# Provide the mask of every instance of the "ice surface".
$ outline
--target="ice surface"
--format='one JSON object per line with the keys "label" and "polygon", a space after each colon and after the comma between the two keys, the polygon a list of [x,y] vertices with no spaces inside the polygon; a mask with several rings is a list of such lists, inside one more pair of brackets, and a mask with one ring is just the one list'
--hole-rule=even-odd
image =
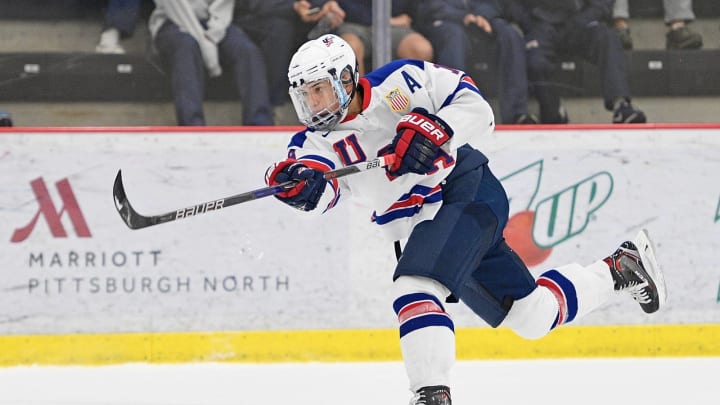
{"label": "ice surface", "polygon": [[[0,405],[256,405],[354,405],[383,404],[406,405],[410,397],[402,362],[380,363],[222,364],[211,363],[170,365],[136,364],[96,367],[20,367],[0,368]],[[568,405],[680,404],[707,405],[720,403],[720,358],[663,358],[659,359],[595,359],[491,361],[459,361],[452,373],[453,404],[458,405],[493,404],[514,405],[539,404]]]}

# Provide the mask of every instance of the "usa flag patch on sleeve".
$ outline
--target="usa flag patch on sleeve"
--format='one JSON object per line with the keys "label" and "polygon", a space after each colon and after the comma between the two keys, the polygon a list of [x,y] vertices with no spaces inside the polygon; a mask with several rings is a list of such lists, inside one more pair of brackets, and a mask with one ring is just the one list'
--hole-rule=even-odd
{"label": "usa flag patch on sleeve", "polygon": [[404,94],[398,87],[396,87],[384,96],[389,105],[393,112],[404,112],[408,111],[410,103],[409,97]]}

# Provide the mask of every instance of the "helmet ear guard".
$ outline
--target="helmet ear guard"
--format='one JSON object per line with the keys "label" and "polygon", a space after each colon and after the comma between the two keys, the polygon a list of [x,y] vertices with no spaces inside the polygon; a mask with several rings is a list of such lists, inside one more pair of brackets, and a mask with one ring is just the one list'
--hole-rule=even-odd
{"label": "helmet ear guard", "polygon": [[[331,130],[346,117],[350,103],[355,94],[359,78],[357,58],[348,43],[339,37],[330,34],[307,42],[293,55],[288,72],[288,77],[290,85],[289,93],[299,120],[309,128],[313,130]],[[345,90],[348,85],[352,85],[351,90]]]}

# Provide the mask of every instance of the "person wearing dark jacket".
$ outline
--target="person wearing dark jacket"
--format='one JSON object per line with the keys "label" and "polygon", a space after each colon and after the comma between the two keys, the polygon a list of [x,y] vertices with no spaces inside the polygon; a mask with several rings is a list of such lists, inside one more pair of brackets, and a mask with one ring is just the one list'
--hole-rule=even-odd
{"label": "person wearing dark jacket", "polygon": [[557,89],[552,82],[552,76],[558,67],[557,54],[580,56],[599,67],[601,86],[605,109],[613,112],[612,122],[617,123],[646,123],[646,115],[631,104],[630,90],[626,75],[625,60],[622,45],[618,36],[606,23],[612,12],[613,0],[507,0],[508,12],[524,32],[527,51],[528,74],[540,107],[541,123],[568,123],[567,112],[561,105]]}
{"label": "person wearing dark jacket", "polygon": [[[338,4],[346,13],[344,21],[334,33],[349,43],[358,58],[359,72],[362,77],[366,72],[366,62],[371,62],[371,56],[373,51],[372,30],[373,17],[372,12],[372,0],[338,0]],[[433,60],[433,51],[431,43],[423,36],[411,28],[412,22],[409,11],[409,7],[412,0],[391,0],[390,32],[391,52],[391,59],[414,59],[428,61]]]}
{"label": "person wearing dark jacket", "polygon": [[97,53],[114,54],[124,54],[126,50],[119,44],[120,40],[129,38],[134,34],[140,11],[141,5],[141,0],[107,0],[107,7],[104,14],[103,29],[99,42],[95,49]]}
{"label": "person wearing dark jacket", "polygon": [[264,60],[257,60],[250,62],[259,65],[264,65],[266,71],[271,103],[275,106],[282,105],[289,100],[287,89],[287,68],[292,54],[302,41],[298,41],[302,32],[307,31],[312,24],[317,22],[323,15],[322,13],[308,13],[313,6],[309,1],[283,0],[235,0],[234,16],[233,20],[234,24],[241,28],[260,50]]}
{"label": "person wearing dark jacket", "polygon": [[496,54],[500,75],[499,90],[500,114],[502,122],[508,124],[537,124],[537,119],[528,112],[528,83],[525,56],[525,43],[520,33],[501,17],[501,7],[497,0],[415,0],[413,14],[414,28],[429,39],[435,51],[435,61],[440,64],[467,71],[473,58],[479,58],[491,51],[493,41],[496,45]]}
{"label": "person wearing dark jacket", "polygon": [[258,65],[254,62],[262,59],[261,53],[243,31],[232,23],[234,0],[155,0],[155,7],[148,22],[148,27],[162,64],[169,73],[173,94],[177,123],[181,125],[206,125],[203,105],[206,76],[217,77],[226,74],[231,76],[242,104],[242,125],[274,125],[273,113],[269,97],[264,65]]}

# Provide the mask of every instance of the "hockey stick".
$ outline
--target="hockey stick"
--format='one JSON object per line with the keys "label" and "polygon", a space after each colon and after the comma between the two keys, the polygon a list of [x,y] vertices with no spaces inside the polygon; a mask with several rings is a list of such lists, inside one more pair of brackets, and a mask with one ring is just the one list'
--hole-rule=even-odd
{"label": "hockey stick", "polygon": [[[122,219],[130,229],[139,229],[201,214],[211,211],[216,211],[223,208],[257,199],[274,195],[297,185],[298,181],[289,181],[276,185],[262,188],[219,199],[209,201],[180,209],[160,215],[146,216],[138,213],[129,202],[123,185],[121,171],[119,170],[115,179],[113,190],[113,195],[116,208]],[[392,165],[395,160],[395,155],[390,154],[368,161],[325,172],[324,177],[329,180],[368,170]]]}

